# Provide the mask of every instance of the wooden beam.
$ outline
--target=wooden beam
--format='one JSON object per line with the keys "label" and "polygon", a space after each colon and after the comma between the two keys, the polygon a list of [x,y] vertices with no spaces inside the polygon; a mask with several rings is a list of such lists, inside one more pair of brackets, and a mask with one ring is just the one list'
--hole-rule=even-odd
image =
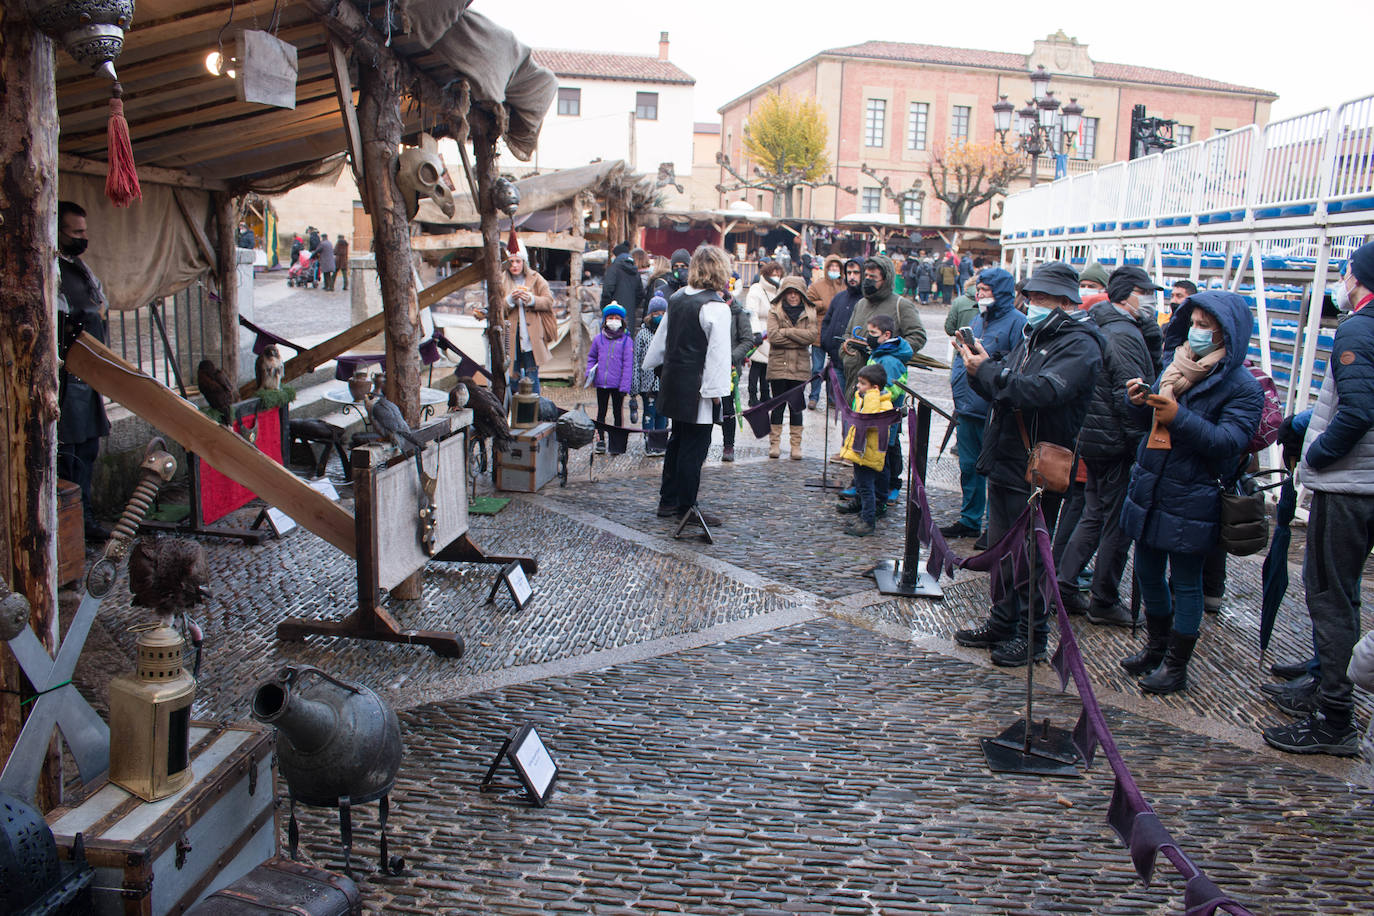
{"label": "wooden beam", "polygon": [[[481,248],[483,243],[480,230],[461,230],[450,233],[414,236],[410,239],[412,251],[444,251],[461,248]],[[529,247],[581,252],[585,249],[585,239],[570,233],[534,232],[520,232],[521,243]]]}
{"label": "wooden beam", "polygon": [[[141,184],[148,185],[153,184],[207,191],[224,190],[228,187],[226,183],[212,179],[203,178],[178,170],[139,165],[137,170]],[[59,153],[58,158],[59,171],[104,178],[108,170],[108,163],[84,158],[68,153]]]}
{"label": "wooden beam", "polygon": [[211,197],[217,230],[214,265],[219,293],[220,357],[220,367],[228,378],[231,386],[237,383],[239,369],[238,276],[236,236],[238,207],[236,198],[225,192],[216,192]]}
{"label": "wooden beam", "polygon": [[98,391],[144,419],[213,466],[349,556],[356,556],[353,518],[337,504],[314,489],[232,430],[210,419],[192,404],[85,334],[69,347],[65,368]]}
{"label": "wooden beam", "polygon": [[[28,598],[31,625],[48,652],[57,647],[56,554],[56,426],[58,415],[56,220],[58,174],[53,43],[10,4],[0,6],[0,161],[5,165],[0,171],[0,285],[5,300],[0,315],[0,482],[0,573],[13,591]],[[32,691],[11,652],[0,649],[0,759],[9,756],[22,726],[25,701]],[[60,802],[60,768],[50,759],[38,786],[38,806],[45,811]]]}
{"label": "wooden beam", "polygon": [[[287,360],[284,365],[283,381],[290,381],[312,371],[329,360],[334,358],[385,331],[385,314],[379,312],[335,336]],[[419,309],[426,309],[453,292],[483,279],[482,263],[478,262],[467,266],[421,291],[417,297]],[[255,382],[246,382],[239,390],[240,398],[248,398],[256,389]]]}
{"label": "wooden beam", "polygon": [[348,145],[350,164],[355,180],[359,187],[363,187],[363,158],[362,143],[355,105],[353,88],[345,48],[335,35],[330,34],[327,41],[327,52]]}
{"label": "wooden beam", "polygon": [[474,106],[469,115],[469,123],[475,158],[475,170],[479,191],[476,199],[480,215],[483,241],[483,259],[477,263],[483,264],[487,289],[487,334],[491,365],[491,388],[498,401],[504,401],[509,369],[505,364],[504,338],[506,309],[500,277],[501,264],[498,217],[493,201],[494,185],[499,176],[497,153],[498,128],[493,114]]}
{"label": "wooden beam", "polygon": [[173,197],[184,220],[192,234],[207,262],[212,268],[217,264],[218,256],[215,248],[211,244],[203,226],[199,224],[193,215],[189,206],[184,199],[178,189],[173,189]]}
{"label": "wooden beam", "polygon": [[[208,157],[220,158],[238,152],[250,151],[268,142],[276,143],[301,137],[338,130],[337,109],[332,107],[323,112],[312,112],[310,117],[297,122],[279,121],[238,125],[238,130],[186,130],[179,133],[188,139],[178,144],[174,135],[153,143],[155,151],[135,145],[133,155],[161,162],[167,167],[188,166],[203,161]],[[262,116],[263,122],[269,116]]]}

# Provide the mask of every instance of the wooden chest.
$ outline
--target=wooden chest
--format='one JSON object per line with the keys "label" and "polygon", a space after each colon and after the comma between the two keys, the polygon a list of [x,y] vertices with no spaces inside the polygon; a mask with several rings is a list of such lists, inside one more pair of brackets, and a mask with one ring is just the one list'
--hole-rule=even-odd
{"label": "wooden chest", "polygon": [[57,515],[58,537],[57,549],[58,585],[67,585],[80,579],[84,570],[85,558],[84,517],[80,487],[75,483],[63,480],[57,480]]}
{"label": "wooden chest", "polygon": [[301,916],[357,916],[362,913],[361,894],[355,882],[350,878],[275,856],[231,884],[217,891],[191,909],[187,916],[250,916],[267,912],[297,914]]}
{"label": "wooden chest", "polygon": [[195,721],[190,729],[192,781],[184,790],[158,802],[146,803],[117,786],[106,783],[78,806],[54,809],[47,818],[63,856],[69,852],[76,832],[82,834],[88,860],[95,871],[92,912],[106,916],[158,916],[183,913],[198,900],[241,877],[277,852],[273,767],[274,733],[251,726],[222,727]]}
{"label": "wooden chest", "polygon": [[533,427],[512,430],[513,439],[497,452],[494,478],[497,489],[522,492],[535,492],[554,479],[557,473],[557,458],[558,446],[556,434],[556,423],[546,422]]}

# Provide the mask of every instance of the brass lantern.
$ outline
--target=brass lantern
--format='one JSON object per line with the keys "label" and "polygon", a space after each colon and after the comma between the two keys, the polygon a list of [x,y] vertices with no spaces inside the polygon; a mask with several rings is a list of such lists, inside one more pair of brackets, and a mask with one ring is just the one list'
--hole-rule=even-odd
{"label": "brass lantern", "polygon": [[171,626],[159,625],[143,632],[138,639],[136,673],[115,677],[110,684],[110,726],[111,740],[109,780],[146,801],[155,801],[178,792],[190,782],[189,737],[191,707],[195,692],[195,681],[183,666],[185,639]]}
{"label": "brass lantern", "polygon": [[523,377],[519,380],[517,393],[512,397],[512,419],[509,425],[513,428],[530,428],[539,425],[539,408],[540,398],[533,390],[533,382],[527,377]]}

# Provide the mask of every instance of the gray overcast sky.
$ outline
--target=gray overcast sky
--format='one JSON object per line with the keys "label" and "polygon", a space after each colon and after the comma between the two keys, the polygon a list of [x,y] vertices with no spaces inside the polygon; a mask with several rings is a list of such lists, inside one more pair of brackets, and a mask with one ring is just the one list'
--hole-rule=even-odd
{"label": "gray overcast sky", "polygon": [[866,2],[850,7],[844,2],[729,0],[659,3],[606,0],[575,4],[564,0],[475,1],[473,8],[514,31],[529,46],[656,55],[659,31],[670,32],[671,59],[695,78],[696,119],[717,120],[717,107],[821,50],[875,39],[1029,53],[1033,41],[1060,29],[1087,45],[1093,59],[1173,70],[1277,92],[1274,117],[1286,117],[1374,92],[1371,46],[1374,6],[1367,0],[1244,0],[1116,3],[1099,0],[1058,0],[1048,3],[987,0],[972,6],[955,3]]}

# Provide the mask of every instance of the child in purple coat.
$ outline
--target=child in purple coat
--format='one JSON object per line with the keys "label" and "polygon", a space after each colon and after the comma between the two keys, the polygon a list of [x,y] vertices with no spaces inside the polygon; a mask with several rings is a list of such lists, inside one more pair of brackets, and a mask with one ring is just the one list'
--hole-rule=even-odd
{"label": "child in purple coat", "polygon": [[[625,395],[631,391],[634,369],[634,340],[625,333],[625,309],[620,305],[612,302],[603,309],[602,329],[593,339],[588,357],[586,372],[587,384],[596,387],[598,407],[596,423],[605,424],[608,403],[612,408],[613,426],[623,427],[623,408]],[[607,449],[603,431],[598,428],[596,448],[597,454],[605,454]],[[612,436],[612,445],[617,447],[614,453],[623,454],[624,434]]]}

